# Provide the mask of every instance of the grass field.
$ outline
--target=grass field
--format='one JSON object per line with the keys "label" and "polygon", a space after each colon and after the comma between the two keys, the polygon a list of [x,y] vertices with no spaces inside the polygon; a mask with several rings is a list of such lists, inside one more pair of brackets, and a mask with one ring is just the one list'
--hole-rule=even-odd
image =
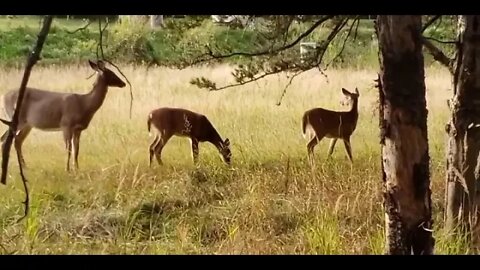
{"label": "grass field", "polygon": [[[221,84],[229,79],[230,69],[226,66],[209,69],[188,69],[181,71],[128,66],[122,69],[133,84],[134,98],[133,116],[129,119],[129,89],[111,88],[104,104],[82,136],[78,172],[68,173],[64,171],[66,156],[61,133],[32,132],[23,145],[31,188],[31,213],[25,221],[15,223],[22,213],[23,191],[15,159],[11,162],[8,186],[0,186],[0,253],[52,254],[139,254],[202,253],[215,254],[382,254],[384,243],[383,214],[381,188],[377,104],[377,94],[374,84],[377,70],[331,70],[327,72],[329,82],[319,72],[311,71],[297,78],[289,89],[281,106],[275,105],[287,80],[283,75],[238,88],[209,93],[188,84],[191,77],[202,75],[212,78]],[[232,144],[233,168],[224,167],[213,145],[200,144],[200,163],[198,167],[192,165],[188,140],[174,137],[165,148],[163,155],[164,166],[148,167],[148,146],[151,142],[146,125],[146,116],[150,110],[160,106],[174,106],[187,108],[206,114],[224,138],[228,137]],[[342,143],[337,144],[332,160],[325,160],[328,141],[323,141],[316,150],[317,168],[313,171],[307,163],[305,141],[301,134],[301,116],[305,110],[319,106],[340,110],[341,86],[353,91],[358,86],[360,93],[360,117],[357,129],[352,138],[353,166],[347,160]],[[448,118],[446,99],[451,96],[449,75],[446,70],[431,68],[427,70],[430,152],[435,223],[436,253],[461,254],[474,252],[460,242],[447,242],[441,229],[443,212],[445,124]],[[84,66],[34,68],[29,85],[59,91],[87,92],[94,80],[86,79],[92,72],[86,62]],[[20,85],[22,70],[5,69],[0,72],[0,94]]]}

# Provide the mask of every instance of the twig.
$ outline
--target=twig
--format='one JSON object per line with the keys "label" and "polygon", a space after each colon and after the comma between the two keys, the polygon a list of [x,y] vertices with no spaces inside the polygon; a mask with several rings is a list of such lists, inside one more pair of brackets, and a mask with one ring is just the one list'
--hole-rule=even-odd
{"label": "twig", "polygon": [[24,175],[23,166],[22,166],[20,153],[17,150],[17,159],[19,167],[19,169],[23,184],[25,193],[25,201],[23,202],[24,206],[24,215],[17,220],[17,222],[19,222],[24,219],[28,215],[29,211],[29,203],[30,199],[29,195],[29,191],[27,183],[28,182],[25,176]]}
{"label": "twig", "polygon": [[103,29],[102,30],[101,24],[101,20],[98,21],[99,31],[99,42],[97,45],[97,50],[96,54],[97,56],[97,60],[100,59],[99,54],[99,49],[101,54],[101,59],[105,59],[103,49],[103,33],[108,25],[109,24],[108,17],[106,20],[106,23]]}
{"label": "twig", "polygon": [[209,61],[216,59],[216,60],[220,59],[229,58],[235,56],[248,56],[246,57],[260,56],[270,54],[274,54],[279,52],[293,47],[297,44],[304,38],[311,34],[316,28],[329,19],[335,17],[335,15],[328,15],[314,23],[309,29],[300,35],[293,41],[287,45],[274,49],[267,50],[258,52],[236,52],[228,54],[222,55],[215,55],[207,45],[208,52],[199,57],[205,56],[209,56],[209,58],[199,59],[192,61],[189,65],[193,65]]}
{"label": "twig", "polygon": [[422,33],[437,20],[440,18],[441,18],[442,15],[435,15],[435,16],[430,19],[430,20],[426,22],[424,26],[422,28],[421,33]]}
{"label": "twig", "polygon": [[[343,41],[343,43],[340,50],[332,59],[326,66],[327,69],[343,52],[346,46],[347,41],[350,36],[356,21],[359,21],[358,16],[356,16],[351,26],[350,27],[346,37]],[[348,22],[348,19],[347,20]]]}
{"label": "twig", "polygon": [[[15,109],[6,138],[2,146],[2,166],[1,183],[6,185],[6,180],[8,169],[9,155],[14,136],[17,130],[18,124],[18,118],[21,111],[23,99],[25,94],[26,88],[31,71],[34,66],[40,58],[40,54],[47,36],[49,32],[53,18],[53,15],[46,15],[42,27],[38,35],[36,46],[31,52],[28,58],[24,74],[19,91]],[[29,207],[29,193],[27,184],[27,180],[24,175],[20,155],[17,151],[17,159],[19,164],[20,172],[25,191],[25,195],[26,197],[24,202],[25,206],[24,216],[17,221],[19,221],[28,215]]]}
{"label": "twig", "polygon": [[289,81],[285,87],[284,88],[276,105],[279,106],[280,106],[284,96],[285,96],[287,89],[291,84],[294,78],[301,74],[302,73],[306,71],[307,70],[303,70],[299,71],[290,77]]}
{"label": "twig", "polygon": [[97,59],[100,59],[99,52],[100,51],[101,56],[101,60],[105,61],[106,62],[115,67],[120,74],[124,77],[127,82],[129,86],[130,96],[130,100],[129,117],[131,118],[132,114],[133,100],[133,95],[132,86],[129,80],[117,65],[116,65],[111,61],[106,58],[105,57],[103,49],[103,34],[107,27],[109,23],[108,19],[107,17],[106,22],[106,23],[102,29],[101,22],[101,20],[99,20],[99,25],[98,23],[99,31],[99,41],[97,47]]}
{"label": "twig", "polygon": [[456,44],[459,42],[457,41],[447,41],[441,40],[431,37],[424,37],[425,39],[430,40],[436,41],[436,42],[444,44]]}
{"label": "twig", "polygon": [[130,108],[129,113],[130,119],[132,114],[133,101],[134,99],[132,90],[132,86],[129,80],[124,74],[118,66],[113,63],[109,60],[107,59],[103,59],[103,60],[116,68],[120,74],[124,77],[128,84],[129,85],[130,95],[131,100],[130,101]]}
{"label": "twig", "polygon": [[422,41],[425,47],[430,53],[434,58],[434,59],[442,64],[447,67],[451,74],[454,74],[454,67],[453,69],[454,60],[447,57],[444,53],[425,37],[424,38],[423,36]]}
{"label": "twig", "polygon": [[240,82],[239,83],[231,84],[220,87],[213,89],[212,90],[212,91],[216,91],[234,87],[243,85],[260,80],[261,79],[284,71],[285,70],[279,70],[281,71],[266,72],[263,74],[257,77],[255,77],[249,80]]}
{"label": "twig", "polygon": [[79,31],[82,31],[86,29],[91,23],[91,22],[92,21],[88,20],[87,24],[82,27],[75,29],[77,30],[71,31],[65,31],[69,34],[73,34]]}
{"label": "twig", "polygon": [[356,26],[353,40],[355,41],[357,37],[358,30],[360,21],[360,19],[357,20],[357,25]]}
{"label": "twig", "polygon": [[348,21],[348,19],[346,19],[337,23],[337,24],[334,28],[330,33],[324,43],[324,45],[322,48],[322,50],[318,50],[315,57],[317,58],[317,62],[316,62],[315,66],[319,66],[323,60],[324,55],[332,41],[343,28],[346,24]]}

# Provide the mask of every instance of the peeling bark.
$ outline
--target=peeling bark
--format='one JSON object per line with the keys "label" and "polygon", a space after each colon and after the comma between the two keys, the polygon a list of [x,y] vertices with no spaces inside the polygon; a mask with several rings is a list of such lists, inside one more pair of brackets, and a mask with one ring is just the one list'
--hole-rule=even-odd
{"label": "peeling bark", "polygon": [[454,72],[453,83],[454,95],[450,104],[452,113],[451,118],[446,128],[448,135],[447,166],[446,179],[446,207],[445,220],[447,229],[452,230],[458,227],[469,230],[476,221],[478,215],[476,198],[480,191],[477,187],[480,181],[478,173],[478,160],[480,148],[480,45],[480,15],[469,15],[467,16],[459,16],[458,33],[459,44],[454,65]]}
{"label": "peeling bark", "polygon": [[382,175],[384,183],[384,199],[386,214],[386,245],[388,254],[433,254],[434,241],[431,230],[433,223],[431,216],[431,198],[429,168],[429,158],[427,126],[427,114],[425,94],[424,69],[424,61],[422,52],[421,21],[421,16],[377,16],[377,34],[379,39],[381,72],[379,78],[380,100],[380,117],[382,160]]}

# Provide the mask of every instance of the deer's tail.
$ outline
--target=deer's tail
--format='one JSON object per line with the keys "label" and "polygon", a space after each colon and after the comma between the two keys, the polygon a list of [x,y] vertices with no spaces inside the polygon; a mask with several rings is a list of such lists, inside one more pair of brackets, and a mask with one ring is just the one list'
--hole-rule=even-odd
{"label": "deer's tail", "polygon": [[311,136],[312,128],[310,121],[310,118],[308,114],[304,114],[303,118],[302,119],[302,133],[303,137],[307,139],[308,138]]}
{"label": "deer's tail", "polygon": [[153,116],[151,112],[148,116],[147,123],[147,127],[149,134],[149,136],[153,135],[151,133],[151,126],[152,118]]}

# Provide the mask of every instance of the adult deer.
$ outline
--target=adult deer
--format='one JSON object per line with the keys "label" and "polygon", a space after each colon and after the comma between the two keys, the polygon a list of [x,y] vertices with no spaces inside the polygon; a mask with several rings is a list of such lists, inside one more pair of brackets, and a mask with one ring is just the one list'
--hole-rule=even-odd
{"label": "adult deer", "polygon": [[355,89],[355,93],[351,93],[346,89],[342,87],[342,92],[349,101],[351,105],[351,109],[348,111],[334,111],[321,108],[316,108],[306,111],[303,116],[302,123],[303,135],[310,140],[307,144],[308,157],[312,160],[314,148],[324,137],[331,138],[328,154],[328,159],[333,152],[336,143],[338,139],[342,139],[344,143],[347,155],[351,163],[353,163],[351,148],[350,137],[356,128],[358,117],[358,104],[359,92],[357,88]]}
{"label": "adult deer", "polygon": [[219,152],[224,162],[229,166],[231,162],[231,157],[230,142],[228,138],[223,140],[208,118],[204,115],[181,108],[162,107],[151,111],[148,117],[147,123],[149,132],[151,132],[151,126],[153,126],[156,134],[154,139],[149,148],[149,163],[151,167],[154,154],[160,166],[162,164],[161,153],[166,144],[172,136],[186,137],[190,138],[192,158],[195,165],[198,161],[199,149],[199,142],[208,142],[214,145]]}
{"label": "adult deer", "polygon": [[[90,67],[95,70],[97,75],[91,91],[85,94],[56,92],[32,88],[27,88],[24,97],[18,121],[18,127],[14,139],[14,146],[21,160],[22,165],[26,165],[22,152],[22,144],[32,129],[35,128],[44,131],[62,131],[67,153],[67,159],[66,170],[70,172],[70,163],[71,153],[73,150],[73,162],[76,169],[78,169],[78,158],[81,132],[88,128],[89,124],[96,112],[102,105],[108,91],[109,86],[122,88],[126,85],[116,74],[106,67],[103,61],[93,62],[89,60]],[[18,90],[12,90],[2,96],[4,110],[7,116],[11,119],[14,113],[15,108],[18,95]],[[8,131],[1,136],[2,143],[6,138]]]}

